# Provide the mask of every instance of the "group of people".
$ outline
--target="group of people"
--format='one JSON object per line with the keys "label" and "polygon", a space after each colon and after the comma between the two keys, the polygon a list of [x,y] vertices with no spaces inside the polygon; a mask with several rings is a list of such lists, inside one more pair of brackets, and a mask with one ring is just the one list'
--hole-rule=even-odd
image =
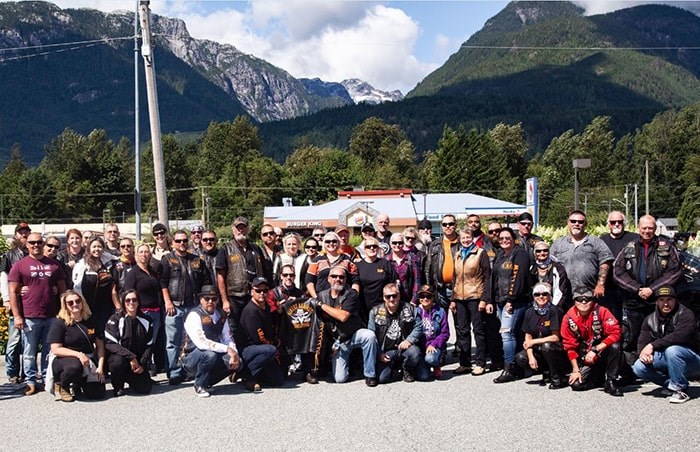
{"label": "group of people", "polygon": [[[60,240],[31,232],[25,222],[16,226],[15,247],[3,257],[1,270],[14,319],[9,345],[21,343],[28,396],[37,392],[39,379],[61,400],[70,401],[78,394],[93,398],[104,397],[106,375],[110,376],[114,397],[126,392],[150,393],[153,376],[161,369],[172,386],[192,380],[198,397],[209,397],[213,385],[227,377],[251,391],[282,384],[289,374],[298,374],[311,385],[326,377],[341,384],[360,371],[369,387],[399,379],[409,382],[442,378],[449,336],[448,315],[454,315],[457,367],[451,371],[456,375],[499,372],[493,383],[507,383],[538,372],[551,390],[569,386],[576,391],[602,386],[612,396],[623,396],[623,388],[638,378],[658,383],[675,404],[687,401],[688,380],[700,371],[700,335],[693,310],[679,303],[674,287],[681,276],[680,256],[669,239],[655,235],[656,219],[647,215],[639,219],[639,235],[625,230],[624,215],[612,211],[608,218],[609,233],[599,238],[586,233],[586,213],[574,210],[567,219],[568,235],[549,244],[532,233],[533,217],[527,212],[517,217],[516,230],[492,221],[483,232],[479,215],[470,215],[459,229],[455,215],[442,216],[440,236],[432,237],[432,224],[426,220],[393,233],[386,213],[361,226],[362,243],[350,246],[350,231],[342,224],[330,232],[318,227],[305,241],[295,231],[286,234],[266,223],[260,229],[260,245],[251,240],[249,219],[237,216],[232,225],[233,239],[219,247],[216,233],[198,226],[170,233],[164,224],[153,225],[153,247],[120,237],[116,224],[107,225],[104,239],[69,230],[66,249],[59,250]],[[18,381],[21,367],[8,346],[6,370],[11,381]],[[38,344],[52,353],[42,353],[41,376],[36,363]]]}

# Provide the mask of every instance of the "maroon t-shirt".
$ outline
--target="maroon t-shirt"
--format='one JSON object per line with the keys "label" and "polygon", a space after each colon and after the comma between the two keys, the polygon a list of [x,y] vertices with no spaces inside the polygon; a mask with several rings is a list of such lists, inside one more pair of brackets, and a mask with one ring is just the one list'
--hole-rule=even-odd
{"label": "maroon t-shirt", "polygon": [[55,317],[58,312],[58,306],[53,288],[60,281],[65,281],[65,274],[59,262],[54,259],[43,257],[38,260],[28,255],[13,265],[8,276],[8,282],[18,282],[21,288],[25,286],[29,289],[22,297],[22,309],[24,318],[40,318]]}

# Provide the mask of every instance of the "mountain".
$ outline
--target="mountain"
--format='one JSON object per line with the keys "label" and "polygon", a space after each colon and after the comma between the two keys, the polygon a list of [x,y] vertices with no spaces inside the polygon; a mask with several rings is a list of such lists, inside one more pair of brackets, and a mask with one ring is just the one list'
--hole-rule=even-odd
{"label": "mountain", "polygon": [[[67,126],[85,134],[95,128],[106,129],[110,137],[133,136],[135,109],[134,105],[133,34],[134,13],[130,12],[105,13],[90,9],[62,9],[51,3],[31,1],[0,3],[0,82],[4,88],[0,100],[0,152],[7,160],[11,145],[18,142],[28,163],[37,164],[43,156],[45,146]],[[230,120],[237,115],[246,113],[258,121],[270,121],[305,115],[327,108],[351,103],[350,96],[338,96],[308,91],[302,82],[285,71],[229,45],[191,38],[182,20],[152,15],[152,30],[155,41],[154,57],[156,69],[162,132],[201,131],[212,121]],[[142,64],[139,60],[141,128],[143,141],[150,138]]]}
{"label": "mountain", "polygon": [[664,110],[686,106],[700,101],[700,52],[695,51],[700,30],[700,17],[682,9],[661,5],[637,6],[602,15],[584,16],[582,9],[569,2],[512,2],[485,23],[484,27],[472,36],[439,68],[425,78],[401,101],[372,106],[358,105],[261,126],[268,152],[282,159],[300,140],[317,145],[346,147],[353,126],[372,115],[402,127],[420,152],[434,149],[446,125],[489,128],[500,122],[522,124],[528,136],[532,154],[544,150],[552,139],[570,128],[580,132],[595,116],[608,115],[612,117],[611,125],[618,135],[634,131]]}
{"label": "mountain", "polygon": [[353,100],[355,104],[363,103],[374,104],[378,104],[386,102],[395,102],[403,99],[403,94],[398,90],[388,92],[376,89],[368,83],[358,79],[346,79],[341,82],[342,86],[344,86]]}

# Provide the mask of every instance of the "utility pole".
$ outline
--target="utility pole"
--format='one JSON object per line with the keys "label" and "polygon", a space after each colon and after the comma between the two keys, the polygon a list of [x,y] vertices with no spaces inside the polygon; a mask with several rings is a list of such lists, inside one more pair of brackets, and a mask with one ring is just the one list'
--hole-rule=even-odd
{"label": "utility pole", "polygon": [[205,229],[208,228],[206,212],[206,197],[205,188],[201,186],[201,196],[202,210],[202,214],[201,221],[204,226]]}
{"label": "utility pole", "polygon": [[140,19],[142,31],[142,56],[144,60],[146,84],[149,110],[149,116],[151,135],[158,214],[158,218],[159,222],[169,227],[168,217],[167,196],[165,184],[165,177],[161,138],[161,132],[156,83],[155,69],[151,39],[152,38],[150,26],[150,11],[149,7],[150,1],[146,0],[140,0]]}
{"label": "utility pole", "polygon": [[135,180],[134,199],[135,221],[135,228],[136,240],[141,240],[141,199],[140,178],[141,174],[140,163],[141,156],[140,147],[140,132],[139,89],[139,78],[138,74],[139,66],[139,50],[138,46],[139,30],[139,2],[137,0],[134,21],[134,75],[135,97],[135,137],[134,141],[135,157]]}
{"label": "utility pole", "polygon": [[634,183],[634,202],[635,208],[634,206],[635,220],[635,227],[637,226],[638,222],[638,184]]}
{"label": "utility pole", "polygon": [[646,209],[645,215],[649,215],[650,212],[649,207],[649,167],[648,160],[645,160],[645,211]]}

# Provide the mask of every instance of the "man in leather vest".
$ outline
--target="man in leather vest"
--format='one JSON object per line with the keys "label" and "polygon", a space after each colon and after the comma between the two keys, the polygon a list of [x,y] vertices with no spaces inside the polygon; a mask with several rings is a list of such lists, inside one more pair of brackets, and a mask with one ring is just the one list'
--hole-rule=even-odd
{"label": "man in leather vest", "polygon": [[331,359],[334,378],[336,383],[343,383],[349,380],[349,358],[352,350],[359,347],[362,351],[363,357],[365,382],[367,386],[374,387],[378,384],[375,372],[377,341],[373,332],[365,328],[360,316],[360,306],[359,297],[356,291],[347,285],[347,274],[344,268],[340,266],[331,267],[328,279],[332,288],[319,292],[317,300],[317,307],[322,313],[324,320],[324,328],[327,338],[333,341]]}
{"label": "man in leather vest", "polygon": [[688,401],[689,397],[686,392],[688,385],[688,377],[694,374],[700,374],[700,336],[693,311],[678,303],[675,290],[670,286],[663,286],[655,290],[656,303],[655,310],[643,322],[638,343],[638,351],[639,357],[633,366],[634,373],[640,378],[654,383],[665,389],[664,393],[671,395],[669,402],[679,404]]}
{"label": "man in leather vest", "polygon": [[233,335],[236,340],[241,340],[239,323],[243,309],[250,300],[251,282],[258,277],[264,277],[263,251],[248,238],[249,228],[249,220],[244,217],[236,217],[232,225],[233,233],[233,240],[220,249],[216,262],[217,284],[222,302],[222,308],[229,316]]}
{"label": "man in leather vest", "polygon": [[406,383],[415,381],[415,373],[418,365],[422,359],[422,354],[418,345],[423,335],[421,323],[416,320],[416,308],[410,303],[400,301],[399,287],[394,283],[389,283],[383,289],[383,295],[384,303],[374,307],[369,316],[368,329],[374,332],[377,338],[378,356],[377,371],[379,378],[379,383],[389,383],[392,378],[392,371],[400,367],[403,371],[403,379]]}
{"label": "man in leather vest", "polygon": [[198,295],[200,304],[189,312],[184,324],[186,335],[184,350],[183,367],[190,373],[194,374],[194,385],[195,393],[200,397],[210,397],[210,392],[209,388],[238,369],[241,363],[237,348],[233,338],[224,312],[217,308],[219,298],[215,286],[206,284]]}
{"label": "man in leather vest", "polygon": [[632,365],[637,357],[637,343],[644,318],[655,310],[653,292],[663,286],[672,286],[681,278],[681,268],[679,255],[671,240],[667,238],[655,236],[656,220],[651,214],[640,217],[638,226],[640,237],[628,243],[617,256],[613,268],[613,276],[616,282],[625,293],[622,309],[623,347],[627,364]]}
{"label": "man in leather vest", "polygon": [[183,337],[185,316],[189,310],[196,306],[196,297],[203,285],[210,284],[205,263],[198,255],[188,252],[188,234],[180,229],[173,234],[173,251],[166,253],[161,260],[162,270],[160,283],[165,305],[165,326],[167,369],[169,383],[174,385],[181,383],[184,379],[184,373],[178,362]]}

